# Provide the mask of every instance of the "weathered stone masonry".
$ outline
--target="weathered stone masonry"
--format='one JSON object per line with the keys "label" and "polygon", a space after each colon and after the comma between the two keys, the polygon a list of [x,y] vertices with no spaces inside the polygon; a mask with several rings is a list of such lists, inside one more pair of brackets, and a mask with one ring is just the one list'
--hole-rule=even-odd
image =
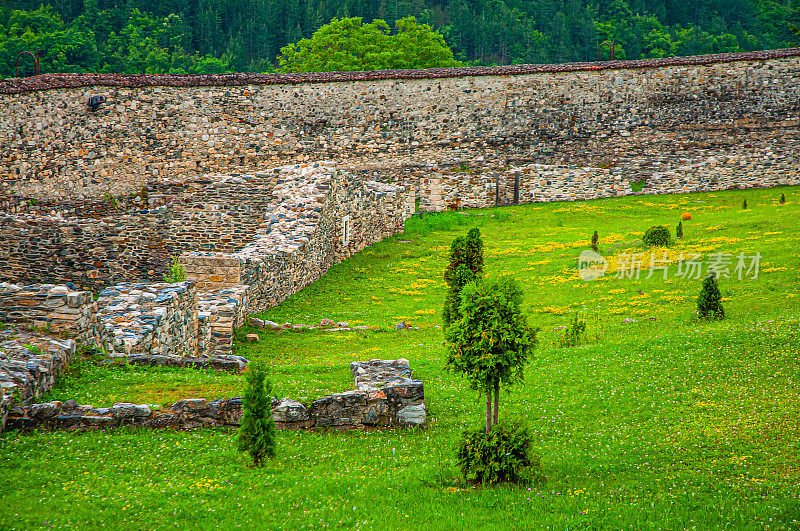
{"label": "weathered stone masonry", "polygon": [[[0,213],[0,281],[46,282],[70,282],[97,290],[103,287],[95,309],[99,322],[95,333],[85,335],[114,356],[126,356],[137,363],[157,359],[158,363],[236,365],[230,354],[235,329],[243,324],[247,314],[273,306],[319,278],[333,264],[375,242],[403,230],[404,221],[413,211],[413,192],[401,186],[362,181],[326,163],[279,167],[270,172],[226,177],[215,176],[212,183],[159,207],[98,219]],[[176,288],[139,279],[160,277],[171,257],[184,251],[181,260],[195,284]],[[0,307],[0,320],[5,320],[5,310]]]}
{"label": "weathered stone masonry", "polygon": [[[161,76],[52,75],[25,81],[0,82],[0,130],[2,195],[44,200],[138,193],[148,182],[182,182],[210,173],[242,173],[281,164],[325,160],[346,161],[354,170],[373,166],[386,176],[414,166],[414,183],[430,176],[430,166],[456,167],[465,160],[479,173],[534,163],[558,167],[605,168],[622,182],[638,181],[688,165],[705,165],[711,159],[734,153],[737,162],[730,169],[734,178],[763,172],[766,186],[776,174],[796,171],[800,50],[783,50],[655,60],[565,65],[542,65],[391,72],[282,75]],[[86,98],[91,93],[104,93],[110,101],[95,112],[87,111]]]}
{"label": "weathered stone masonry", "polygon": [[[272,75],[171,76],[49,75],[0,82],[0,281],[23,282],[0,288],[0,319],[27,320],[99,345],[131,362],[204,366],[221,359],[225,369],[241,370],[245,361],[230,355],[233,333],[249,313],[274,305],[321,276],[335,262],[401,229],[417,197],[423,210],[507,204],[513,199],[515,180],[519,180],[519,202],[586,199],[627,195],[632,181],[645,181],[644,194],[799,184],[797,147],[800,140],[800,49],[625,62],[372,72]],[[4,420],[12,403],[8,382],[36,397],[75,349],[73,343],[44,343],[35,351],[16,339],[6,348],[16,359],[2,359],[0,415]],[[399,419],[400,412],[381,413],[379,391],[350,391],[329,405],[335,410],[344,404],[353,418]],[[168,261],[179,254],[195,282],[171,286],[158,283]],[[109,99],[97,112],[88,111],[85,98],[99,92]],[[118,418],[144,418],[144,408],[126,404]],[[43,405],[22,418],[44,418],[56,409]],[[108,288],[96,303],[86,290]],[[405,419],[419,419],[420,410],[406,411]]]}
{"label": "weathered stone masonry", "polygon": [[[356,429],[403,426],[421,426],[427,423],[427,411],[424,401],[424,390],[422,381],[412,379],[408,360],[373,360],[351,364],[357,389],[320,398],[307,407],[300,402],[287,398],[272,401],[272,417],[279,429],[311,428]],[[18,405],[0,401],[0,431],[6,426],[12,429],[46,429],[87,430],[113,428],[125,426],[156,428],[238,427],[242,417],[241,397],[208,401],[202,398],[181,400],[167,408],[149,404],[116,403],[111,407],[94,407],[90,405],[79,405],[74,400],[33,403],[34,393],[26,388],[22,392],[27,398]],[[51,383],[23,370],[8,372],[17,382],[28,381],[49,387]],[[0,358],[0,384],[5,367]],[[28,354],[15,351],[12,355],[24,358]],[[8,346],[0,341],[0,350]],[[73,342],[68,347],[75,348]]]}

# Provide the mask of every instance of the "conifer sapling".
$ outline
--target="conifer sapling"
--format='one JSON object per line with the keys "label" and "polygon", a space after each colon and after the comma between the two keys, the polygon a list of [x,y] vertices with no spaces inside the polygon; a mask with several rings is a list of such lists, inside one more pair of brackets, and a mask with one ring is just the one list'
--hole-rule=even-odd
{"label": "conifer sapling", "polygon": [[697,300],[698,315],[703,319],[723,319],[725,316],[723,307],[721,303],[722,296],[715,275],[711,274],[704,279],[701,290]]}
{"label": "conifer sapling", "polygon": [[276,446],[276,438],[275,423],[271,416],[271,384],[266,378],[266,369],[253,363],[245,373],[247,384],[242,403],[243,415],[240,427],[238,431],[238,451],[247,451],[253,460],[253,464],[257,466],[261,464],[265,458],[271,458],[275,456]]}

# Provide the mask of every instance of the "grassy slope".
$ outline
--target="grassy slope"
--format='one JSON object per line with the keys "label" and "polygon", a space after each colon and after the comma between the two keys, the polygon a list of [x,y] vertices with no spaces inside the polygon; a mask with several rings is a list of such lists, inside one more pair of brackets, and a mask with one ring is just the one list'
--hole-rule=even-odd
{"label": "grassy slope", "polygon": [[[262,342],[238,348],[244,356],[269,362],[278,394],[306,401],[351,387],[348,363],[356,359],[407,357],[424,384],[432,421],[428,430],[360,433],[280,433],[281,458],[262,469],[250,469],[233,449],[233,435],[219,431],[3,435],[0,440],[0,528],[77,524],[139,527],[200,525],[295,527],[303,525],[458,527],[477,524],[588,527],[797,527],[800,520],[798,358],[800,210],[797,187],[775,190],[626,198],[591,202],[528,205],[411,220],[405,234],[385,241],[332,268],[322,280],[265,314],[272,320],[311,323],[324,317],[390,329],[364,333],[261,333]],[[531,319],[541,329],[541,344],[522,385],[502,397],[501,415],[526,417],[534,431],[549,481],[540,489],[465,489],[457,483],[452,448],[461,427],[480,422],[481,403],[459,377],[442,372],[443,337],[437,326],[445,287],[441,277],[450,240],[476,223],[484,231],[488,274],[515,274],[526,287]],[[639,250],[638,238],[649,225],[664,223],[673,228],[685,210],[695,217],[684,225],[686,236],[670,253],[762,252],[761,277],[721,281],[729,320],[701,325],[691,318],[700,280],[670,278],[655,277],[635,279],[606,278],[585,284],[576,277],[576,258],[595,229],[600,233],[601,253],[614,255]],[[185,396],[228,397],[241,393],[242,376],[199,371],[103,368],[86,365],[51,396],[107,406],[115,401],[170,403]],[[556,348],[557,331],[578,311],[587,322],[591,341],[580,347]],[[410,320],[420,330],[398,332],[391,327],[399,320]],[[782,191],[790,198],[786,205],[776,204]],[[751,210],[740,210],[745,196]]]}

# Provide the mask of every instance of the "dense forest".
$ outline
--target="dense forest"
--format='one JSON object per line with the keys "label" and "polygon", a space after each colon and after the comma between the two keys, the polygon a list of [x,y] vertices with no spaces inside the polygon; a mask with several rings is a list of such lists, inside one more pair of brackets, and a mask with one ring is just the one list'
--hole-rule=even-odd
{"label": "dense forest", "polygon": [[[19,51],[41,49],[41,72],[93,71],[127,73],[183,73],[237,71],[270,71],[279,67],[277,58],[283,47],[307,37],[334,18],[361,17],[365,23],[380,18],[394,28],[394,21],[410,16],[438,31],[462,64],[550,63],[598,60],[598,44],[613,39],[616,43],[616,57],[629,59],[791,47],[800,39],[792,30],[800,25],[800,0],[336,0],[49,0],[5,0],[0,7],[0,77],[13,76]],[[21,58],[20,76],[32,73],[30,56]],[[608,48],[602,49],[601,58],[608,58]]]}

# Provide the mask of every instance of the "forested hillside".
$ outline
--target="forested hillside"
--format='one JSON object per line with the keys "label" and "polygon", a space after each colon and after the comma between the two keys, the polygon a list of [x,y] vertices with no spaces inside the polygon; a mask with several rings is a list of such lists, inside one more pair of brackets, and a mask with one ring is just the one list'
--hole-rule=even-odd
{"label": "forested hillside", "polygon": [[[617,57],[629,59],[788,47],[800,39],[791,30],[793,24],[800,25],[800,0],[330,0],[50,0],[5,0],[0,8],[0,76],[12,76],[18,52],[42,48],[41,72],[68,71],[92,71],[130,73],[183,73],[237,71],[267,71],[278,67],[277,57],[282,47],[308,36],[335,17],[362,17],[365,22],[383,18],[394,28],[394,21],[410,15],[440,32],[458,60],[472,64],[548,63],[597,60],[599,43],[615,39]],[[22,60],[21,76],[32,72],[30,57]]]}

